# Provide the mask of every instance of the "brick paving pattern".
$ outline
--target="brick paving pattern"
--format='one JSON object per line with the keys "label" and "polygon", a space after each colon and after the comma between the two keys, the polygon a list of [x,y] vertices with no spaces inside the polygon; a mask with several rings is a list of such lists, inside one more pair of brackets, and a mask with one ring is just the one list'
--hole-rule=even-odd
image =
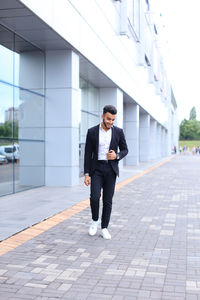
{"label": "brick paving pattern", "polygon": [[91,215],[89,207],[83,210],[4,255],[0,256],[0,300],[16,299],[53,300],[57,299],[86,300],[106,299],[119,300],[130,300],[161,299],[165,300],[180,299],[196,300],[200,298],[200,182],[199,178],[200,156],[178,156],[167,163],[116,191],[114,198],[112,218],[109,228],[112,235],[112,240],[105,240],[98,234],[92,238],[87,234]]}

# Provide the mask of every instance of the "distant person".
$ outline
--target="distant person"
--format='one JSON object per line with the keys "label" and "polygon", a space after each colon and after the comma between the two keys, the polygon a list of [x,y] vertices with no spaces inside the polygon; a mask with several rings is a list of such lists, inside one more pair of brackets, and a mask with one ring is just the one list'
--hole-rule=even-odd
{"label": "distant person", "polygon": [[179,151],[181,155],[182,152],[182,147],[180,145]]}
{"label": "distant person", "polygon": [[195,155],[196,153],[196,148],[197,150],[196,146],[193,146],[192,150],[192,154]]}
{"label": "distant person", "polygon": [[97,232],[99,220],[99,204],[101,193],[101,189],[103,189],[103,206],[101,222],[101,234],[104,239],[111,239],[111,236],[108,230],[112,207],[112,202],[117,174],[119,177],[119,170],[118,165],[119,161],[127,155],[128,150],[123,130],[117,127],[113,126],[117,112],[117,109],[111,105],[107,105],[103,108],[102,123],[89,129],[87,135],[86,140],[84,162],[84,170],[85,178],[84,182],[86,186],[91,185],[90,192],[90,203],[92,215],[92,221],[89,230],[89,235],[94,236]]}
{"label": "distant person", "polygon": [[174,152],[176,155],[177,150],[175,145],[174,148]]}

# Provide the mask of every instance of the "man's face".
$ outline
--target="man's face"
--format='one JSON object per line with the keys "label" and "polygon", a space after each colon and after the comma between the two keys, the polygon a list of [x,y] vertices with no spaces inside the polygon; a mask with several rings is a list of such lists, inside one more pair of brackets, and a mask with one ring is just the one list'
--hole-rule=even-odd
{"label": "man's face", "polygon": [[103,113],[102,118],[103,122],[106,128],[109,129],[111,128],[115,120],[115,115],[112,114],[108,112],[104,114]]}

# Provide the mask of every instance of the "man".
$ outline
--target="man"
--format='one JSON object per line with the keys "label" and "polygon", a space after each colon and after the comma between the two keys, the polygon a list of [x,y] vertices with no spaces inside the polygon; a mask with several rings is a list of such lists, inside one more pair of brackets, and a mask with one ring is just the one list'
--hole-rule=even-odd
{"label": "man", "polygon": [[[123,130],[113,125],[117,111],[115,107],[111,105],[106,105],[103,109],[102,120],[101,124],[93,127],[88,130],[86,139],[84,163],[85,185],[87,186],[91,185],[90,196],[90,203],[92,215],[92,221],[89,230],[89,235],[94,236],[97,232],[99,213],[99,202],[101,194],[101,189],[103,189],[103,206],[101,222],[101,229],[102,227],[101,235],[106,239],[111,239],[111,236],[107,228],[109,224],[112,206],[112,199],[114,192],[116,177],[119,173],[118,162],[128,154],[128,150]],[[118,153],[118,147],[120,151]]]}

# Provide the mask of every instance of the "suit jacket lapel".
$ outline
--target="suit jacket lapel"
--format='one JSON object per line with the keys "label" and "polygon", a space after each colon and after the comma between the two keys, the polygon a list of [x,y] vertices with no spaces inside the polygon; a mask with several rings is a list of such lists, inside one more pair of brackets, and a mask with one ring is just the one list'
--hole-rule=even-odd
{"label": "suit jacket lapel", "polygon": [[97,125],[95,129],[95,137],[96,143],[95,141],[96,144],[96,149],[98,154],[99,142],[99,125]]}

